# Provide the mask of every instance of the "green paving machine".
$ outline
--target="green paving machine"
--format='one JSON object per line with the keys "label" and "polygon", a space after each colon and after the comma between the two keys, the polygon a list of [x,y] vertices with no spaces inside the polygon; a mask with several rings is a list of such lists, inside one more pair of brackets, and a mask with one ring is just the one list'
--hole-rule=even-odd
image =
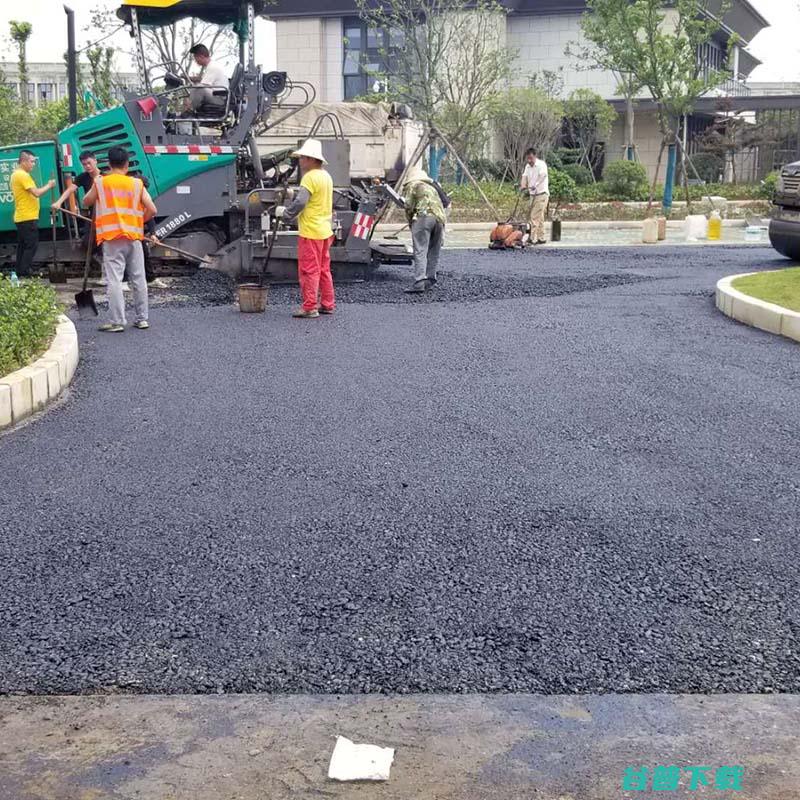
{"label": "green paving machine", "polygon": [[[146,177],[158,210],[155,233],[165,246],[153,250],[156,270],[165,275],[198,268],[199,257],[210,259],[211,266],[243,281],[264,271],[271,280],[296,279],[296,231],[278,229],[272,212],[287,201],[300,177],[290,149],[268,154],[260,153],[255,138],[271,128],[273,112],[280,123],[291,113],[283,108],[305,108],[316,96],[309,84],[294,83],[284,72],[263,73],[254,61],[254,20],[265,10],[268,0],[125,0],[117,13],[134,40],[140,88],[121,104],[74,122],[58,134],[55,141],[26,143],[0,149],[0,268],[13,268],[16,240],[9,180],[21,148],[31,149],[39,159],[33,175],[39,185],[53,175],[58,183],[53,200],[80,170],[79,153],[93,150],[103,171],[110,147],[124,146],[130,154],[130,169]],[[395,241],[379,241],[373,236],[376,222],[387,204],[398,197],[382,178],[350,181],[349,142],[342,135],[321,139],[335,187],[334,224],[336,239],[331,249],[333,273],[338,277],[366,277],[382,263],[412,263],[408,246]],[[167,26],[189,17],[232,27],[239,39],[239,59],[226,86],[205,87],[210,102],[190,102],[196,90],[179,63],[147,64],[142,29]],[[41,240],[35,263],[53,277],[79,273],[85,257],[85,245],[72,217],[59,213],[53,218],[45,195],[40,218]],[[195,265],[168,247],[199,256]],[[297,90],[305,99],[296,105],[286,101]],[[70,99],[76,94],[74,75],[70,80]]]}

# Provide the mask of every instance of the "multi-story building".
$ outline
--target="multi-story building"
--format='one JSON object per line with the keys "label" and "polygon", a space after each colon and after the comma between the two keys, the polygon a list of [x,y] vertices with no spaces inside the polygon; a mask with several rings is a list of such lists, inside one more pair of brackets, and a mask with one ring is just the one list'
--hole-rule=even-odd
{"label": "multi-story building", "polygon": [[[36,108],[50,102],[67,97],[67,74],[65,62],[29,62],[28,67],[28,81],[26,89],[28,101]],[[17,62],[0,62],[0,72],[4,76],[6,84],[12,88],[19,96],[24,96],[20,80]],[[136,73],[124,72],[114,72],[114,90],[119,100],[123,100],[124,90],[138,86]]]}
{"label": "multi-story building", "polygon": [[[393,45],[389,32],[368,28],[359,17],[356,0],[277,0],[269,9],[269,15],[276,23],[277,64],[295,79],[308,81],[315,86],[322,101],[335,102],[354,98],[371,90],[376,74],[381,72],[383,55]],[[588,69],[567,53],[568,45],[582,43],[581,18],[586,11],[586,0],[502,0],[508,11],[505,34],[506,44],[519,54],[514,67],[516,85],[526,85],[532,75],[553,71],[561,77],[564,95],[578,88],[590,88],[609,100],[616,99],[617,79],[611,72]],[[747,50],[749,43],[768,23],[747,0],[733,0],[718,34],[698,55],[709,69],[730,67],[730,78],[719,91],[722,95],[738,96],[749,92],[745,80],[759,62]],[[660,141],[655,115],[651,109],[637,115],[636,140],[639,157],[652,174],[655,170]],[[607,160],[623,157],[624,124],[621,118],[605,146]],[[734,35],[736,43],[728,60],[728,42]],[[695,129],[703,123],[695,120]]]}

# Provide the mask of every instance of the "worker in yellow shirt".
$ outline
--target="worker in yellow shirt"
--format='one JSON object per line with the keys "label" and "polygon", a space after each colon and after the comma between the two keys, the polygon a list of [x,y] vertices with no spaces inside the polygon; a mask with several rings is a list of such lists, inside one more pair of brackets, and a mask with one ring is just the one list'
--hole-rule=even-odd
{"label": "worker in yellow shirt", "polygon": [[37,187],[31,173],[36,163],[36,156],[32,151],[23,149],[19,154],[18,167],[11,176],[10,184],[15,206],[14,219],[17,229],[17,253],[15,270],[19,277],[30,276],[39,240],[40,197],[55,187],[55,180],[51,179],[43,187]]}
{"label": "worker in yellow shirt", "polygon": [[315,318],[322,314],[334,314],[335,304],[334,286],[331,271],[330,250],[334,235],[332,226],[333,206],[333,182],[329,173],[323,168],[327,162],[323,158],[321,141],[309,138],[299,150],[291,155],[298,158],[301,171],[303,175],[297,195],[287,207],[278,206],[275,214],[287,224],[297,219],[298,229],[298,271],[303,306],[292,314],[297,318]]}

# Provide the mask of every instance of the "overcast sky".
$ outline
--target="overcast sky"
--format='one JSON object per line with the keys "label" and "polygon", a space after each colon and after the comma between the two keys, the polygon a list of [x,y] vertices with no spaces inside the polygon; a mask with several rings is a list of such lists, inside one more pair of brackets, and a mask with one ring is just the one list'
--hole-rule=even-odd
{"label": "overcast sky", "polygon": [[[751,81],[800,81],[800,0],[750,0],[753,4],[773,26],[761,32],[751,44],[750,51],[764,63],[751,74]],[[3,49],[3,59],[14,58],[9,49],[7,36],[8,22],[12,19],[30,21],[33,25],[33,35],[29,42],[28,57],[30,61],[59,61],[66,45],[65,20],[61,2],[57,0],[0,0],[0,43]],[[88,34],[81,29],[88,23],[90,9],[100,4],[115,8],[119,3],[114,0],[72,0],[71,4],[76,13],[79,47],[88,41]],[[274,57],[267,30],[257,31],[257,60],[267,69],[274,68]],[[120,47],[129,48],[130,38],[122,35],[113,41]]]}

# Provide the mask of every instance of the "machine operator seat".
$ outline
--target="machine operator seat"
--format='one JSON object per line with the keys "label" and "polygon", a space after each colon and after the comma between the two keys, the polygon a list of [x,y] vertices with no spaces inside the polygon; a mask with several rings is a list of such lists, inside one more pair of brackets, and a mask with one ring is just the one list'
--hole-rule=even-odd
{"label": "machine operator seat", "polygon": [[224,118],[232,110],[238,109],[242,94],[244,77],[244,67],[239,63],[235,68],[227,90],[220,88],[211,88],[212,95],[225,100],[224,104],[220,103],[204,103],[199,106],[196,111],[198,118],[209,119]]}

